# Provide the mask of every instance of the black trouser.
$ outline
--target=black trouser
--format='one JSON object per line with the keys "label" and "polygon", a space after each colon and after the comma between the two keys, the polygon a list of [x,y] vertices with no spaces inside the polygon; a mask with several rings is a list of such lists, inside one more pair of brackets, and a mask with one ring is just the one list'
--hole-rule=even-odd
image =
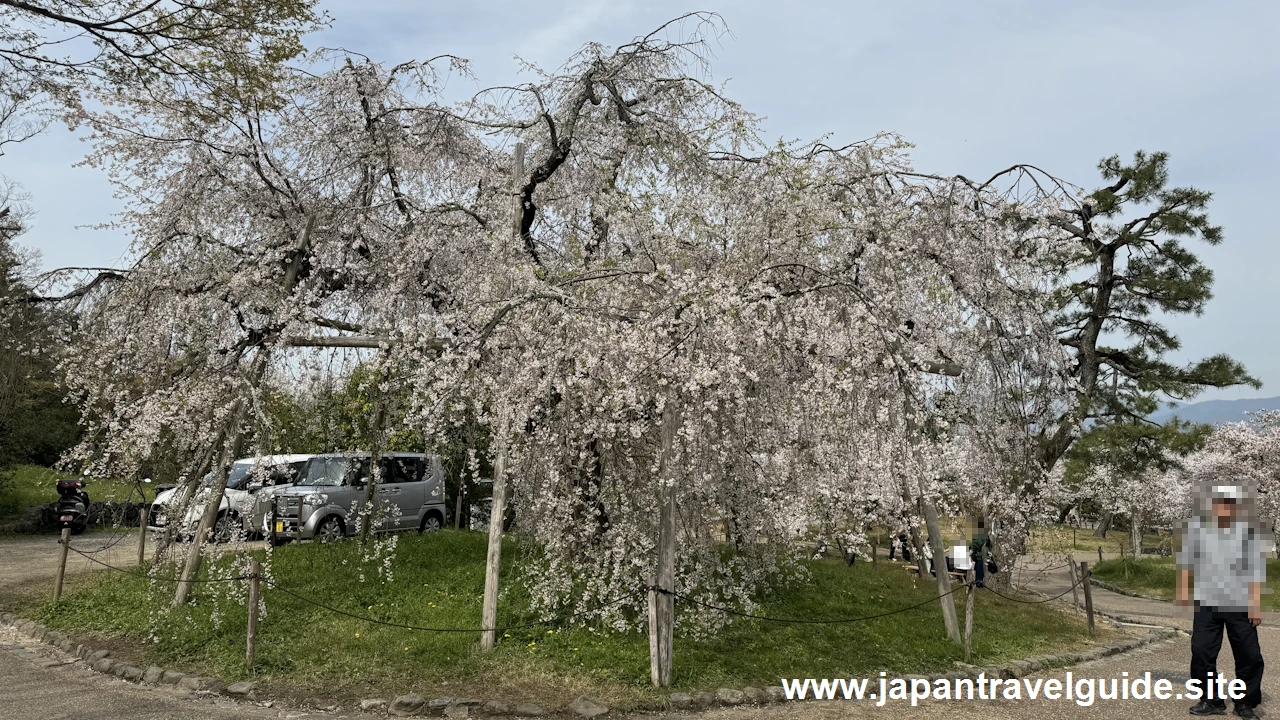
{"label": "black trouser", "polygon": [[[1237,703],[1256,707],[1261,701],[1260,685],[1264,668],[1264,662],[1259,643],[1257,628],[1251,623],[1247,612],[1239,611],[1227,612],[1211,607],[1198,607],[1194,613],[1191,647],[1190,675],[1192,679],[1200,679],[1204,684],[1201,689],[1207,691],[1210,673],[1217,678],[1217,659],[1221,646],[1224,627],[1230,643],[1235,662],[1235,676],[1246,683],[1246,696]],[[1218,698],[1215,686],[1215,699],[1207,701],[1219,705],[1225,705],[1225,700]]]}

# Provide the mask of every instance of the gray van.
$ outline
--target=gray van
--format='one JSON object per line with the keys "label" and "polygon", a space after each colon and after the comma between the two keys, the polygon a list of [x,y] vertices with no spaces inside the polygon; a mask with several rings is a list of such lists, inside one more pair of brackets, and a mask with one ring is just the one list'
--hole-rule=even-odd
{"label": "gray van", "polygon": [[[368,484],[371,480],[369,452],[351,452],[319,455],[311,458],[295,484],[263,498],[267,507],[263,508],[264,534],[274,541],[281,542],[291,539],[316,539],[327,543],[358,532],[359,509],[365,500]],[[378,485],[373,489],[375,532],[403,530],[435,531],[443,527],[445,516],[443,469],[437,456],[416,453],[389,452],[382,455],[379,463],[381,471]]]}

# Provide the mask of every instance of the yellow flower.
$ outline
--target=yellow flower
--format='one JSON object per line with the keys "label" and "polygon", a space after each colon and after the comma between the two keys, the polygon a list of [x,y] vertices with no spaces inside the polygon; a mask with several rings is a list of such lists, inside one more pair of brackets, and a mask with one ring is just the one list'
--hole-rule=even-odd
{"label": "yellow flower", "polygon": [[360,635],[359,633],[355,633],[355,637],[358,638],[360,637]]}
{"label": "yellow flower", "polygon": [[511,637],[510,633],[504,633],[504,637],[506,638],[510,638]]}
{"label": "yellow flower", "polygon": [[408,651],[409,649],[410,648],[406,647],[405,646],[404,651]]}
{"label": "yellow flower", "polygon": [[549,635],[553,634],[554,632],[554,630],[548,630],[547,633]]}

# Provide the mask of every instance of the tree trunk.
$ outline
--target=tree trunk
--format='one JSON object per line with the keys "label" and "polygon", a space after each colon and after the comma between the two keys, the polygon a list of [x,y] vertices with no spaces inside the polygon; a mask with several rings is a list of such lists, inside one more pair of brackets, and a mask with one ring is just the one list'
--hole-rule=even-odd
{"label": "tree trunk", "polygon": [[226,432],[226,438],[211,490],[195,534],[192,540],[172,603],[173,607],[180,607],[186,604],[202,560],[203,548],[215,523],[221,508],[221,503],[232,464],[240,452],[242,436],[241,430],[249,402],[243,398],[237,401],[231,412]]}
{"label": "tree trunk", "polygon": [[213,461],[226,436],[226,430],[224,427],[209,445],[201,457],[186,474],[179,502],[165,511],[167,515],[166,526],[153,552],[152,559],[154,565],[159,565],[172,545],[180,528],[180,520],[184,518],[196,491],[200,480]]}
{"label": "tree trunk", "polygon": [[1099,521],[1097,526],[1093,534],[1093,537],[1098,538],[1105,538],[1107,533],[1110,528],[1113,518],[1113,513],[1108,510]]}

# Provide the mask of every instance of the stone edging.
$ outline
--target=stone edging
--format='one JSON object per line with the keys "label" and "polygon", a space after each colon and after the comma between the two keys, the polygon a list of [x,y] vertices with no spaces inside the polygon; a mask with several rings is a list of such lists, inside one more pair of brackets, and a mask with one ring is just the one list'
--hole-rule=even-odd
{"label": "stone edging", "polygon": [[1099,580],[1095,578],[1091,578],[1092,585],[1114,593],[1126,596],[1163,602],[1169,602],[1164,598],[1144,594],[1123,588],[1106,581]]}
{"label": "stone edging", "polygon": [[[110,652],[75,643],[63,633],[8,613],[0,613],[0,624],[13,627],[21,633],[76,656],[95,671],[130,681],[156,685],[172,685],[189,691],[223,695],[242,700],[253,700],[257,683],[244,681],[228,684],[213,678],[193,676],[153,666],[144,669],[110,658]],[[1176,628],[1163,628],[1107,646],[1097,646],[1087,650],[1031,657],[1002,665],[985,667],[965,666],[946,673],[893,676],[905,680],[976,679],[980,676],[1005,679],[1018,678],[1040,670],[1069,666],[1127,652],[1181,634]],[[427,716],[465,718],[472,714],[536,717],[549,714],[542,707],[531,703],[510,703],[450,697],[428,699],[414,692],[388,701],[380,698],[361,700],[359,710],[368,713],[385,713],[394,717]],[[787,702],[782,686],[771,686],[763,688],[749,687],[741,689],[721,688],[714,692],[672,693],[669,698],[670,709],[697,710],[715,707]],[[593,718],[610,712],[610,708],[588,696],[579,696],[568,707],[578,717]]]}

